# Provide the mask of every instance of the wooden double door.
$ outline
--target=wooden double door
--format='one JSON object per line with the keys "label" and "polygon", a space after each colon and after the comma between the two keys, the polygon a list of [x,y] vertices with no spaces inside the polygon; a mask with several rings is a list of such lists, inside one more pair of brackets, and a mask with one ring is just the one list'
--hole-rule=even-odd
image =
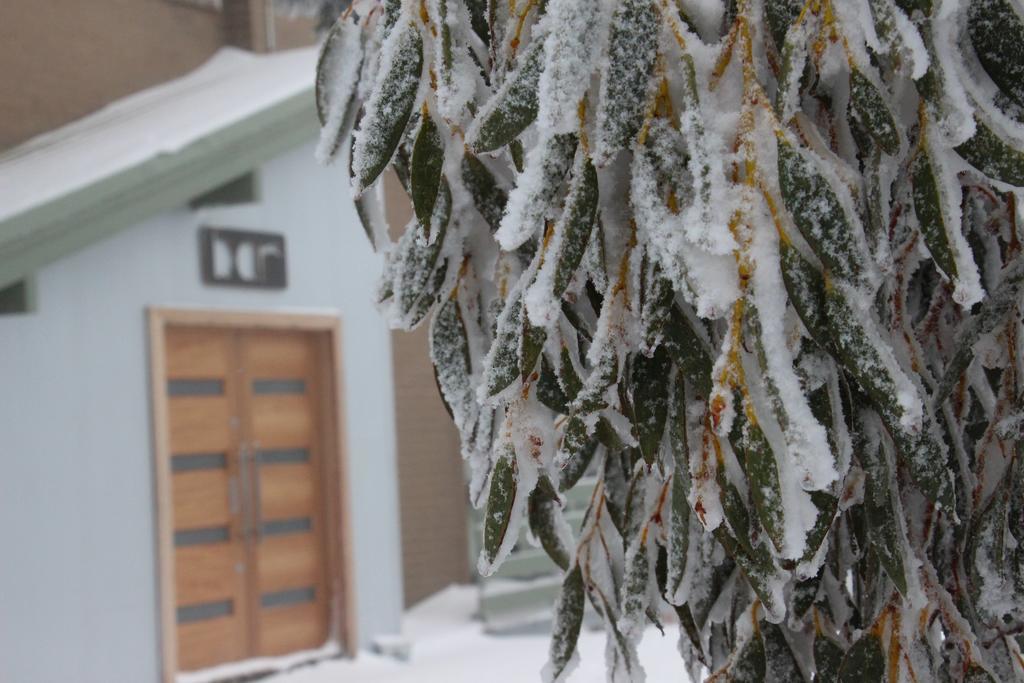
{"label": "wooden double door", "polygon": [[251,657],[276,655],[321,646],[329,636],[330,620],[325,493],[323,483],[325,432],[331,414],[325,408],[323,340],[311,332],[168,326],[164,332],[165,380],[173,527],[173,573],[178,670],[187,671]]}

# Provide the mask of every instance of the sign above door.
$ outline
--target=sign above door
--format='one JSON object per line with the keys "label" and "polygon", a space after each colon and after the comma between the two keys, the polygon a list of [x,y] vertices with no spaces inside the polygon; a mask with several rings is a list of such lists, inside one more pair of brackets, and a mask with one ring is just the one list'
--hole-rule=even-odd
{"label": "sign above door", "polygon": [[276,233],[259,232],[226,228],[202,227],[199,233],[201,274],[204,284],[275,289],[284,289],[287,284],[285,240],[283,235]]}

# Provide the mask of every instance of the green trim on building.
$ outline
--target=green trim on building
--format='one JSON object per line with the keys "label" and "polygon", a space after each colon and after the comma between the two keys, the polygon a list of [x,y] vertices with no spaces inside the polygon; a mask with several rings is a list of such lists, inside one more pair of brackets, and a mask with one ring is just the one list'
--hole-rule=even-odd
{"label": "green trim on building", "polygon": [[68,194],[0,222],[0,289],[25,278],[43,266],[162,212],[185,206],[193,199],[245,174],[264,162],[315,137],[318,127],[312,87],[240,121],[197,140],[175,152],[159,154],[141,163]]}

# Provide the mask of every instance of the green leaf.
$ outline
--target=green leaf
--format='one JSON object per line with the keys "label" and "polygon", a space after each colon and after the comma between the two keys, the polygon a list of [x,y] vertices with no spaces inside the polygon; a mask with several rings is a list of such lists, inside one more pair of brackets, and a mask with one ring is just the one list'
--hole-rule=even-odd
{"label": "green leaf", "polygon": [[493,565],[507,534],[517,490],[516,459],[514,448],[510,443],[506,443],[501,449],[493,469],[484,518],[483,539],[483,556],[489,566]]}
{"label": "green leaf", "polygon": [[854,230],[832,186],[818,171],[811,162],[784,139],[778,138],[778,159],[779,179],[783,201],[801,234],[818,257],[835,275],[855,281],[860,279],[864,271],[864,256],[854,240]]}
{"label": "green leaf", "polygon": [[[866,475],[864,502],[864,509],[867,522],[867,531],[871,549],[875,552],[886,573],[903,596],[907,595],[907,582],[903,555],[904,539],[893,502],[891,488],[892,476],[880,444],[859,439],[858,450]],[[857,431],[862,433],[866,430],[862,428]]]}
{"label": "green leaf", "polygon": [[1006,528],[1008,519],[1009,479],[1004,478],[981,510],[971,527],[972,536],[971,551],[972,565],[968,568],[972,579],[972,595],[977,609],[988,623],[997,623],[1004,615],[1002,610],[993,611],[989,606],[994,601],[981,599],[983,591],[993,592],[998,591],[1008,584],[1003,582],[1009,575],[1009,556],[1007,548]]}
{"label": "green leaf", "polygon": [[687,498],[690,489],[689,452],[687,440],[685,378],[680,371],[675,376],[671,386],[670,405],[668,420],[669,438],[674,461],[674,470],[672,476],[667,552],[667,573],[665,597],[671,603],[683,580],[689,549],[690,534],[689,530],[690,510]]}
{"label": "green leaf", "polygon": [[954,354],[947,364],[934,396],[934,405],[938,406],[948,398],[953,388],[970,364],[974,356],[973,346],[981,337],[990,333],[1007,317],[1019,300],[1021,288],[1024,284],[1024,258],[1018,257],[1015,261],[1004,268],[1002,280],[996,289],[984,300],[978,313],[962,326],[954,344]]}
{"label": "green leaf", "polygon": [[730,483],[723,488],[723,508],[726,512],[726,517],[736,533],[738,538],[731,537],[721,524],[712,533],[740,569],[765,608],[774,614],[781,615],[785,607],[777,602],[773,588],[780,580],[779,573],[766,546],[762,542],[755,546],[750,545],[745,505],[741,511],[742,501],[734,486]]}
{"label": "green leaf", "polygon": [[414,107],[423,65],[423,47],[422,38],[416,25],[412,21],[397,29],[400,33],[394,37],[393,57],[385,66],[377,81],[366,105],[366,111],[356,135],[353,160],[357,183],[357,192],[361,192],[373,183],[390,161],[404,134]]}
{"label": "green leaf", "polygon": [[780,627],[775,624],[764,622],[761,625],[761,634],[764,645],[766,666],[766,681],[777,682],[798,682],[804,680],[793,652]]}
{"label": "green leaf", "polygon": [[536,366],[546,339],[546,332],[544,328],[533,326],[528,320],[527,316],[523,315],[523,328],[520,355],[520,376],[525,383],[528,379]]}
{"label": "green leaf", "polygon": [[440,74],[440,81],[449,88],[452,84],[453,78],[452,70],[453,64],[453,52],[447,0],[437,0],[437,16],[434,23],[439,27],[440,35],[440,59],[435,61],[435,66]]}
{"label": "green leaf", "polygon": [[484,44],[485,46],[489,46],[490,42],[490,28],[488,18],[488,7],[490,3],[486,0],[466,0],[466,5],[469,12],[471,26],[473,30]]}
{"label": "green leaf", "polygon": [[709,395],[711,388],[711,380],[712,358],[706,342],[696,333],[686,316],[677,305],[673,305],[664,327],[663,346],[686,377],[705,398]]}
{"label": "green leaf", "polygon": [[796,246],[787,239],[780,239],[780,262],[783,280],[789,299],[812,339],[823,349],[830,349],[831,337],[825,313],[825,288],[824,279],[816,268],[802,256]]}
{"label": "green leaf", "polygon": [[533,122],[538,112],[537,90],[544,59],[543,40],[534,40],[523,56],[517,69],[509,75],[501,87],[483,107],[467,135],[467,143],[473,151],[477,153],[493,151],[511,142]]}
{"label": "green leaf", "polygon": [[968,665],[963,678],[963,683],[999,683],[999,681],[988,672],[982,665],[977,662],[972,660]]}
{"label": "green leaf", "polygon": [[845,654],[842,647],[829,637],[819,631],[814,635],[813,650],[814,662],[818,680],[825,682],[837,681]]}
{"label": "green leaf", "polygon": [[384,0],[383,4],[384,10],[384,17],[385,35],[390,35],[390,32],[396,23],[401,13],[402,4],[402,0]]}
{"label": "green leaf", "polygon": [[565,463],[559,474],[559,491],[565,492],[573,487],[585,473],[591,462],[595,453],[599,442],[596,436],[587,437],[585,421],[578,417],[570,417],[566,424],[561,447],[561,452],[566,458]]}
{"label": "green leaf", "polygon": [[[927,410],[923,417],[925,421],[917,432],[911,431],[901,423],[905,411],[898,401],[897,379],[882,357],[884,348],[875,344],[884,344],[880,337],[872,339],[855,311],[838,287],[826,282],[826,314],[837,358],[878,410],[880,415],[913,479],[928,498],[952,511],[953,494],[942,448],[931,432]],[[892,358],[892,350],[886,352]]]}
{"label": "green leaf", "polygon": [[608,404],[606,394],[608,387],[616,383],[618,378],[618,358],[613,348],[608,348],[602,355],[596,366],[588,377],[571,405],[571,413],[576,414],[589,414],[605,408]]}
{"label": "green leaf", "polygon": [[814,524],[806,536],[806,549],[801,561],[809,563],[827,536],[833,522],[838,505],[838,498],[824,491],[811,491],[810,495],[812,502],[817,509],[817,516]]}
{"label": "green leaf", "polygon": [[674,298],[674,293],[670,281],[662,275],[660,265],[652,258],[645,254],[643,265],[643,277],[641,285],[641,308],[640,313],[641,339],[640,350],[645,353],[649,353],[660,344],[664,334],[664,329],[671,314]]}
{"label": "green leaf", "polygon": [[[721,497],[721,503],[725,519],[731,529],[736,543],[749,554],[753,554],[754,550],[750,538],[750,526],[748,509],[743,497],[736,486],[728,478],[724,470],[724,464],[720,462],[716,474]],[[729,550],[724,541],[722,544]]]}
{"label": "green leaf", "polygon": [[881,639],[877,632],[873,629],[863,634],[850,648],[845,655],[836,683],[865,683],[869,681],[882,681],[886,679],[885,659]]}
{"label": "green leaf", "polygon": [[1024,106],[1024,41],[1020,40],[1024,33],[1024,22],[1009,0],[975,0],[969,3],[967,27],[971,42],[981,64],[992,80],[1002,91],[1019,105]]}
{"label": "green leaf", "polygon": [[742,454],[752,499],[760,521],[777,551],[781,552],[784,543],[785,531],[785,521],[777,461],[774,453],[760,427],[751,405],[744,399],[742,408],[738,411],[734,420],[734,431],[738,432],[734,447]]}
{"label": "green leaf", "polygon": [[[315,100],[318,117],[321,127],[330,129],[323,132],[332,140],[327,144],[328,158],[333,158],[344,141],[355,114],[357,98],[354,91],[363,59],[362,32],[351,15],[338,20],[331,28],[321,48],[317,62],[315,84]],[[350,42],[357,42],[358,46],[352,46]]]}
{"label": "green leaf", "polygon": [[632,369],[632,416],[634,433],[638,441],[641,454],[648,464],[653,464],[657,457],[665,427],[668,408],[668,384],[671,365],[670,357],[663,347],[659,347],[650,359],[641,354],[634,355]]}
{"label": "green leaf", "polygon": [[492,347],[489,364],[485,369],[484,382],[488,396],[494,396],[506,388],[520,376],[519,355],[523,325],[522,298],[518,295],[506,302],[507,312],[502,313]]}
{"label": "green leaf", "polygon": [[823,572],[820,569],[818,574],[807,579],[798,580],[794,583],[791,598],[791,614],[798,619],[803,619],[805,615],[817,599],[819,590],[821,583],[821,577]]}
{"label": "green leaf", "polygon": [[728,667],[728,681],[738,683],[765,683],[766,666],[767,666],[765,647],[759,629],[755,628],[755,630]]}
{"label": "green leaf", "polygon": [[888,155],[897,156],[900,146],[900,137],[896,122],[886,102],[892,98],[882,94],[872,80],[858,69],[853,67],[850,76],[850,96],[854,111],[878,146]]}
{"label": "green leaf", "polygon": [[955,261],[950,246],[949,232],[954,229],[960,230],[960,226],[948,224],[943,207],[939,186],[924,133],[922,131],[921,142],[911,166],[913,203],[924,240],[937,266],[951,279],[955,279],[958,275]]}
{"label": "green leaf", "polygon": [[560,354],[560,362],[558,370],[558,378],[562,388],[567,398],[572,401],[576,398],[583,386],[583,382],[576,373],[568,347],[562,344]]}
{"label": "green leaf", "polygon": [[576,134],[568,133],[551,136],[538,142],[526,158],[527,167],[524,173],[519,174],[516,187],[511,192],[508,207],[495,238],[504,250],[510,251],[532,243],[531,239],[538,231],[543,234],[548,215],[555,207],[555,201],[563,182],[573,162],[578,143]]}
{"label": "green leaf", "polygon": [[601,80],[597,114],[598,161],[604,161],[634,140],[647,112],[651,77],[657,53],[660,24],[659,15],[652,0],[623,0],[617,2],[611,19],[608,47],[608,65]]}
{"label": "green leaf", "polygon": [[575,652],[584,614],[584,585],[581,568],[577,563],[564,577],[560,593],[556,603],[549,656],[549,661],[545,669],[545,681],[562,681]]}
{"label": "green leaf", "polygon": [[800,0],[766,0],[764,7],[765,16],[770,33],[777,48],[781,48],[785,41],[786,34],[790,26],[796,19],[804,3]]}
{"label": "green leaf", "polygon": [[[807,70],[808,47],[805,35],[800,31],[795,31],[791,34],[787,34],[783,28],[783,38],[775,44],[781,49],[781,65],[777,80],[778,84],[776,92],[775,109],[777,116],[784,121],[788,121],[793,115],[798,107],[802,81]],[[789,0],[783,0],[780,4],[784,4]]]}
{"label": "green leaf", "polygon": [[[430,356],[434,365],[437,383],[442,396],[452,412],[456,424],[463,436],[464,441],[468,442],[471,435],[472,425],[471,417],[476,409],[468,338],[459,301],[454,291],[436,311],[430,329]],[[455,412],[460,416],[456,419]]]}
{"label": "green leaf", "polygon": [[475,207],[487,223],[493,233],[498,230],[508,199],[508,195],[498,184],[497,180],[484,163],[467,150],[464,154],[462,165],[462,180],[472,199]]}
{"label": "green leaf", "polygon": [[422,306],[423,302],[432,303],[442,282],[437,281],[435,268],[446,236],[451,209],[451,194],[446,180],[442,179],[439,197],[430,220],[431,232],[437,234],[430,244],[417,223],[410,223],[398,245],[400,267],[398,277],[397,289],[400,293],[400,308],[403,316],[408,316]]}
{"label": "green leaf", "polygon": [[415,214],[422,226],[427,227],[437,198],[441,180],[444,157],[444,144],[438,128],[425,106],[420,128],[413,147],[410,170],[411,196]]}
{"label": "green leaf", "polygon": [[647,526],[640,524],[637,533],[637,537],[626,556],[621,599],[622,611],[618,626],[626,637],[637,637],[646,624],[645,615],[649,603],[650,567],[647,543]]}
{"label": "green leaf", "polygon": [[374,236],[373,223],[373,213],[374,209],[370,205],[371,202],[375,202],[377,199],[364,195],[355,198],[354,203],[361,226],[372,248],[376,251],[376,244]]}
{"label": "green leaf", "polygon": [[[645,469],[641,467],[635,467],[630,478],[624,505],[623,538],[626,544],[633,542],[634,538],[639,536],[647,521],[645,504],[646,482]],[[630,457],[630,462],[636,462],[638,458]]]}
{"label": "green leaf", "polygon": [[539,401],[554,412],[560,414],[569,414],[569,401],[558,381],[557,372],[548,359],[546,354],[541,354],[541,370],[536,385],[536,394]]}
{"label": "green leaf", "polygon": [[589,158],[584,157],[581,170],[573,179],[562,215],[555,227],[556,233],[562,233],[554,276],[553,293],[556,299],[561,298],[578,267],[588,246],[597,211],[598,201],[598,181],[595,169]]}
{"label": "green leaf", "polygon": [[539,485],[530,495],[528,502],[528,519],[531,531],[540,542],[542,547],[555,564],[564,571],[568,569],[570,556],[570,551],[565,546],[561,537],[556,516],[560,506],[557,496],[547,477],[542,475],[541,482],[547,482],[546,488]]}
{"label": "green leaf", "polygon": [[1005,141],[980,119],[976,115],[975,120],[977,128],[975,134],[969,139],[955,148],[956,152],[965,160],[988,177],[1019,187],[1024,187],[1024,152],[1013,144]]}
{"label": "green leaf", "polygon": [[897,379],[883,358],[883,350],[874,344],[885,344],[880,338],[872,339],[853,306],[847,301],[843,292],[831,283],[825,283],[825,310],[827,322],[836,351],[836,356],[848,373],[855,378],[861,388],[878,408],[887,426],[903,431],[899,424],[905,410],[897,400]]}

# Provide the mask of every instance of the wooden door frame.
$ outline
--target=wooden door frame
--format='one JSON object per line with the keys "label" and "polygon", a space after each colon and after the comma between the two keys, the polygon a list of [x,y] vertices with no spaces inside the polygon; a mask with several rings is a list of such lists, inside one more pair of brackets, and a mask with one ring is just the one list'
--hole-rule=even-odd
{"label": "wooden door frame", "polygon": [[321,418],[324,430],[323,489],[327,521],[325,530],[328,578],[329,632],[346,654],[353,655],[357,643],[355,605],[355,593],[350,504],[348,493],[348,454],[346,441],[342,385],[341,322],[337,315],[230,310],[148,307],[150,392],[154,459],[157,542],[157,562],[162,682],[173,683],[178,672],[173,530],[173,501],[169,431],[169,408],[166,389],[166,332],[168,327],[219,328],[234,330],[316,332],[324,342],[317,345],[318,361],[328,370],[322,391]]}

